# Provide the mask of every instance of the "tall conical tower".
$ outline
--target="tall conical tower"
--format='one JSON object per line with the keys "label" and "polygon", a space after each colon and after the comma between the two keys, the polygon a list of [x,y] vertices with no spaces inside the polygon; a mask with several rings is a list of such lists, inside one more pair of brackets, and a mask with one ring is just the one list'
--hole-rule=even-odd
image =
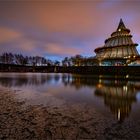
{"label": "tall conical tower", "polygon": [[112,36],[105,40],[105,45],[102,47],[97,48],[95,49],[96,57],[101,63],[101,65],[126,65],[130,63],[136,59],[139,55],[137,49],[136,51],[136,46],[138,46],[138,44],[134,43],[133,42],[131,38],[132,38],[132,35],[130,34],[130,30],[127,28],[126,27],[121,18],[117,29],[117,30],[110,35]]}

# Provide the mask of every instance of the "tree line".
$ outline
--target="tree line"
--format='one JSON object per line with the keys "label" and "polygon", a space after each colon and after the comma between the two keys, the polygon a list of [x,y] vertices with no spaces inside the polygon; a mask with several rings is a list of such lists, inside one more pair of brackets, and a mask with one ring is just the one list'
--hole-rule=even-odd
{"label": "tree line", "polygon": [[3,64],[13,64],[17,65],[34,66],[91,66],[96,65],[98,64],[97,59],[96,59],[93,57],[84,57],[81,55],[77,55],[70,57],[65,57],[62,61],[46,59],[45,57],[37,56],[24,56],[21,54],[5,53],[4,53],[0,55],[0,63]]}

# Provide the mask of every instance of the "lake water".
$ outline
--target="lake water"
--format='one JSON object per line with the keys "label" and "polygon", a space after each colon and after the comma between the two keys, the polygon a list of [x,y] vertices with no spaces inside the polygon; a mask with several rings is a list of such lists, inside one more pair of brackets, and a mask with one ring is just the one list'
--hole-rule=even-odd
{"label": "lake water", "polygon": [[[22,133],[23,126],[18,127],[17,123],[19,120],[23,123],[20,115],[13,115],[18,116],[18,121],[14,120],[16,129],[21,129],[21,130],[12,134],[8,131],[9,135],[5,137],[10,138],[18,139],[17,135],[19,134],[21,138],[25,139],[39,139],[39,137],[43,139],[73,139],[71,140],[80,139],[86,139],[140,139],[140,81],[136,81],[125,79],[121,80],[117,79],[107,79],[96,77],[91,75],[85,76],[81,75],[63,74],[56,73],[52,74],[42,73],[0,73],[0,92],[6,92],[11,102],[11,93],[15,101],[23,101],[27,108],[24,110],[29,110],[29,107],[36,108],[41,111],[35,113],[35,115],[32,114],[32,119],[37,117],[35,126],[40,127],[40,131],[34,127],[32,129],[32,124],[28,125],[28,130],[31,126],[32,131]],[[50,117],[48,120],[47,116],[42,111],[47,110]],[[2,136],[5,136],[5,127],[1,130]],[[1,97],[0,103],[5,99],[5,97]],[[0,115],[4,113],[1,110]],[[4,114],[3,118],[8,116]],[[8,130],[11,129],[11,124]],[[32,109],[30,112],[34,112]],[[24,128],[26,125],[25,121]],[[39,121],[42,120],[42,123]],[[57,131],[61,130],[61,132]]]}

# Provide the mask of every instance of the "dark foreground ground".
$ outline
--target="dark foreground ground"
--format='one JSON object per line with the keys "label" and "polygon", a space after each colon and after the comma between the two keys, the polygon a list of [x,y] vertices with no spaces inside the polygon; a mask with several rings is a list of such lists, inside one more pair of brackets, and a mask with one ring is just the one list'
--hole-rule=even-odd
{"label": "dark foreground ground", "polygon": [[133,140],[140,139],[140,120],[125,121],[123,124],[114,120],[110,118],[112,118],[110,114],[102,114],[96,110],[96,108],[91,107],[85,104],[74,104],[64,103],[63,102],[61,106],[57,106],[55,100],[49,106],[49,104],[45,106],[41,105],[30,105],[25,102],[27,101],[22,101],[17,98],[17,91],[12,91],[7,89],[1,88],[0,91],[0,140],[4,139],[7,140],[95,140],[93,139],[102,140],[110,140],[114,139],[118,140],[135,139]]}

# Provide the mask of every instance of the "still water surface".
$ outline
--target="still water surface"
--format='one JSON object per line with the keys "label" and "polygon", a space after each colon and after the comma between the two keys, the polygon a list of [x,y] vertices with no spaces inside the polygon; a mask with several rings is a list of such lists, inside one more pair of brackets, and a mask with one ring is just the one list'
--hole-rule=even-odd
{"label": "still water surface", "polygon": [[[16,92],[16,98],[26,100],[27,105],[40,105],[45,107],[50,106],[61,108],[68,105],[75,105],[74,108],[79,105],[84,105],[79,108],[81,108],[84,106],[84,109],[89,112],[87,113],[90,117],[94,117],[94,113],[90,115],[90,110],[95,110],[96,115],[99,114],[99,118],[95,118],[97,123],[103,122],[100,126],[103,124],[104,128],[101,129],[101,133],[96,130],[96,137],[92,138],[89,137],[89,139],[101,139],[99,138],[112,139],[112,138],[121,139],[121,138],[128,139],[130,138],[139,139],[140,137],[140,81],[135,81],[126,79],[122,80],[117,80],[111,79],[109,80],[105,79],[101,79],[90,75],[88,76],[77,75],[67,74],[63,74],[55,73],[57,74],[35,73],[0,73],[0,88],[5,88]],[[93,136],[92,131],[89,135]],[[66,107],[64,111],[68,111]],[[94,125],[91,126],[91,130],[93,126],[94,128]],[[100,137],[101,134],[104,137]],[[84,124],[86,129],[86,124]]]}

